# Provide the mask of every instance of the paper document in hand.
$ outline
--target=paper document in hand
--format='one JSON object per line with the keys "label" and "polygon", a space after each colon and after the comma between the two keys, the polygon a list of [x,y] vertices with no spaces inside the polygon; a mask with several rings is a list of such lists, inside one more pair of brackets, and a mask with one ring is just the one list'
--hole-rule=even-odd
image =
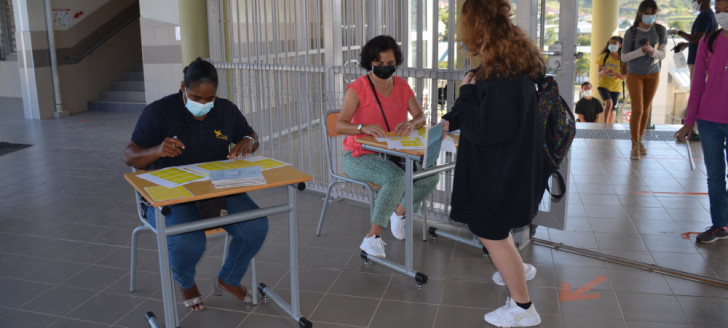
{"label": "paper document in hand", "polygon": [[426,145],[423,164],[423,168],[429,168],[435,164],[439,156],[442,144],[442,139],[443,131],[442,124],[438,123],[427,130],[426,141]]}
{"label": "paper document in hand", "polygon": [[189,197],[193,196],[193,194],[183,186],[181,186],[174,188],[169,188],[162,186],[153,186],[151,187],[144,187],[145,191],[150,195],[152,199],[156,202],[182,198]]}
{"label": "paper document in hand", "polygon": [[174,188],[189,183],[197,181],[206,180],[205,176],[174,167],[172,167],[138,175],[138,177],[162,186],[169,188]]}
{"label": "paper document in hand", "polygon": [[210,178],[214,186],[218,188],[248,186],[265,184],[266,180],[262,173],[260,166],[254,166],[252,167],[240,168],[221,170],[215,170],[210,172]]}

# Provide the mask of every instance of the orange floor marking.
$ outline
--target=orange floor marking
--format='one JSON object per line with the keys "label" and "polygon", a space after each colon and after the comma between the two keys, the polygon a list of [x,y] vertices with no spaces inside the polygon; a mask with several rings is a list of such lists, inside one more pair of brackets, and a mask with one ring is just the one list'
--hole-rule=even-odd
{"label": "orange floor marking", "polygon": [[587,283],[583,286],[577,289],[572,293],[571,290],[571,284],[567,282],[563,282],[561,287],[560,294],[560,302],[572,301],[585,300],[590,299],[601,298],[599,293],[588,294],[584,294],[601,283],[607,280],[607,279],[604,275],[600,275],[591,281]]}

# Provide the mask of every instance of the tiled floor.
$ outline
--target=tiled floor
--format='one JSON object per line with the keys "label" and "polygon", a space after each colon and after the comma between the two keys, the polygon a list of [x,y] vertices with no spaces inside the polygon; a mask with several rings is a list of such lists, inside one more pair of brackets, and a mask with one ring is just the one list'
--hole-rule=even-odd
{"label": "tiled floor", "polygon": [[[120,160],[137,116],[123,113],[86,113],[57,120],[27,121],[15,113],[0,120],[0,141],[34,144],[29,148],[0,157],[0,327],[146,327],[143,314],[150,310],[162,316],[156,249],[152,233],[142,233],[137,292],[128,293],[130,233],[137,224],[131,190],[121,176],[129,170]],[[508,293],[490,281],[494,268],[479,251],[447,240],[415,242],[415,268],[429,275],[430,281],[418,291],[413,280],[376,265],[365,266],[359,258],[357,246],[367,226],[368,206],[347,200],[332,203],[322,236],[313,236],[323,195],[310,191],[299,192],[302,311],[318,327],[485,327],[482,314],[501,305]],[[702,247],[679,237],[683,231],[702,231],[709,223],[707,196],[680,193],[705,193],[704,171],[699,160],[696,172],[688,170],[684,146],[668,142],[647,142],[650,156],[638,162],[628,160],[626,141],[577,139],[573,147],[568,226],[566,232],[540,228],[536,237],[721,279],[728,280],[728,241]],[[530,292],[543,321],[541,327],[620,327],[641,328],[664,327],[728,327],[728,290],[626,267],[530,244],[521,251],[524,259],[538,267],[537,277],[529,283]],[[297,327],[271,302],[254,307],[241,305],[230,296],[213,296],[210,280],[219,268],[222,238],[208,239],[208,252],[198,267],[197,280],[208,309],[200,313],[187,313],[181,306],[182,327]],[[257,260],[259,278],[285,296],[288,292],[287,229],[283,216],[271,217],[271,230]],[[590,290],[600,298],[576,301],[559,301],[561,284],[569,282],[574,290],[602,275],[607,279]],[[280,203],[282,188],[251,194],[262,205]],[[404,243],[386,234],[388,256],[401,262]],[[699,145],[694,145],[693,153],[700,157]],[[442,225],[466,236],[466,232]]]}

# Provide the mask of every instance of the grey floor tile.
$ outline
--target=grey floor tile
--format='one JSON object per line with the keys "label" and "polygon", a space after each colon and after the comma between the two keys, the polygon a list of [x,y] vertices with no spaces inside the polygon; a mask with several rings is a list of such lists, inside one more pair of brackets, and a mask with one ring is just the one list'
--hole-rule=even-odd
{"label": "grey floor tile", "polygon": [[328,292],[331,294],[335,294],[353,296],[375,298],[381,298],[393,278],[389,275],[344,271],[342,271]]}
{"label": "grey floor tile", "polygon": [[[320,309],[323,296],[325,295],[321,293],[305,292],[300,292],[300,310],[303,315],[310,319],[311,319],[311,314]],[[278,316],[288,316],[285,312],[272,301],[268,301],[257,304],[252,310],[253,313],[258,314]],[[290,304],[291,291],[288,289],[273,289],[282,299]],[[240,306],[239,303],[236,303],[234,308],[239,310]],[[353,298],[356,300],[368,300],[370,299],[358,298]],[[211,297],[207,298],[211,301],[217,297]],[[232,299],[229,296],[228,299]]]}
{"label": "grey floor tile", "polygon": [[451,328],[455,323],[460,327],[480,327],[485,325],[484,315],[488,310],[483,309],[463,307],[447,306],[441,306],[438,308],[437,317],[434,327],[437,328]]}
{"label": "grey floor tile", "polygon": [[631,321],[635,321],[656,322],[685,324],[690,323],[681,308],[676,298],[672,295],[661,295],[638,293],[618,292],[617,295],[625,319]]}
{"label": "grey floor tile", "polygon": [[24,328],[29,328],[46,327],[56,321],[58,317],[37,313],[22,311],[14,311],[9,313],[1,318],[3,327]]}
{"label": "grey floor tile", "polygon": [[56,284],[60,283],[88,268],[89,265],[80,263],[55,260],[44,262],[39,262],[43,264],[36,269],[29,272],[23,276],[23,279],[47,283]]}
{"label": "grey floor tile", "polygon": [[620,233],[594,233],[598,245],[600,250],[613,250],[636,251],[647,251],[647,248],[642,240],[641,236],[635,232],[624,231]]}
{"label": "grey floor tile", "polygon": [[581,328],[585,327],[596,328],[627,328],[627,324],[623,320],[613,319],[607,319],[588,317],[568,316],[564,316],[563,319],[564,328]]}
{"label": "grey floor tile", "polygon": [[1,287],[0,288],[0,295],[4,295],[0,299],[0,306],[9,308],[16,309],[50,289],[54,286],[52,285],[41,283],[20,280],[16,280],[8,283]]}
{"label": "grey floor tile", "polygon": [[354,297],[338,295],[326,295],[323,299],[315,311],[309,318],[314,321],[320,321],[338,324],[342,324],[358,326],[367,326],[381,302],[377,299]]}
{"label": "grey floor tile", "polygon": [[609,278],[608,271],[604,268],[583,268],[564,266],[557,266],[555,269],[557,282],[561,287],[563,283],[570,283],[573,288],[578,288],[596,279],[601,276],[605,276],[607,279],[591,289],[598,290],[606,290],[613,291],[613,285]]}
{"label": "grey floor tile", "polygon": [[728,312],[725,311],[728,309],[728,299],[699,297],[679,296],[677,299],[681,306],[690,323],[694,325],[715,326],[728,326]]}
{"label": "grey floor tile", "polygon": [[[134,327],[146,327],[147,324],[145,315],[148,311],[154,313],[159,324],[164,324],[164,315],[163,304],[161,300],[151,300],[147,299],[142,301],[135,307],[114,323],[115,326]],[[180,317],[183,317],[187,315],[188,311],[180,301],[176,305]]]}
{"label": "grey floor tile", "polygon": [[161,289],[161,282],[159,274],[146,272],[136,272],[134,292],[130,292],[130,277],[128,274],[123,276],[123,277],[110,285],[103,291],[110,293],[115,293],[123,295],[130,295],[138,297],[151,297]]}
{"label": "grey floor tile", "polygon": [[645,293],[671,295],[672,291],[663,276],[646,271],[634,269],[624,269],[608,268],[608,272],[613,286],[616,291],[622,291],[640,293]]}
{"label": "grey floor tile", "polygon": [[699,328],[694,326],[684,324],[669,324],[663,323],[645,322],[627,321],[628,328]]}
{"label": "grey floor tile", "polygon": [[142,302],[145,300],[143,299],[131,296],[124,296],[116,294],[104,293],[100,293],[88,299],[88,301],[66,315],[66,317],[76,319],[82,319],[107,324],[113,324]]}
{"label": "grey floor tile", "polygon": [[[325,268],[321,268],[301,267],[299,271],[299,286],[302,291],[306,291],[323,293],[330,290],[340,276],[346,274],[350,275],[354,272],[342,271],[337,269]],[[276,287],[281,288],[290,288],[290,275],[287,273]],[[368,277],[376,278],[380,275],[370,274],[369,273]],[[365,275],[363,272],[358,274]],[[361,276],[362,278],[367,276]],[[348,281],[350,282],[350,276]]]}
{"label": "grey floor tile", "polygon": [[[242,323],[242,327],[255,327],[278,328],[297,328],[298,324],[292,319],[288,317],[272,316],[266,315],[250,314]],[[327,327],[332,328],[348,328],[353,327],[348,325],[338,325],[327,323],[314,322],[313,326],[317,328],[323,328]]]}
{"label": "grey floor tile", "polygon": [[420,288],[417,288],[414,280],[410,277],[399,275],[395,275],[390,282],[382,299],[389,300],[424,303],[435,304],[439,304],[443,292],[445,279],[429,278],[428,282]]}
{"label": "grey floor tile", "polygon": [[654,252],[653,250],[652,254],[658,265],[665,266],[669,268],[677,268],[682,271],[710,277],[715,277],[715,273],[702,255],[698,254],[669,253],[659,252]]}
{"label": "grey floor tile", "polygon": [[451,259],[450,264],[449,272],[448,276],[452,279],[475,281],[490,281],[492,274],[496,271],[489,259],[481,257],[475,260],[456,258]]}
{"label": "grey floor tile", "polygon": [[50,325],[48,328],[105,328],[110,326],[98,323],[70,319],[62,318]]}
{"label": "grey floor tile", "polygon": [[86,290],[62,286],[56,286],[22,306],[21,309],[34,312],[58,316],[63,316],[96,294],[95,291]]}
{"label": "grey floor tile", "polygon": [[501,299],[506,299],[500,297],[505,290],[501,287],[492,283],[455,280],[446,281],[440,305],[461,306],[479,308],[489,308],[494,309],[502,305]]}
{"label": "grey floor tile", "polygon": [[5,259],[0,265],[0,276],[12,278],[18,278],[23,276],[27,273],[32,271],[40,267],[44,264],[42,260],[38,258],[19,255]]}
{"label": "grey floor tile", "polygon": [[99,291],[104,289],[116,282],[127,274],[128,274],[128,270],[94,266],[90,266],[85,270],[80,272],[62,283],[62,285]]}
{"label": "grey floor tile", "polygon": [[435,319],[437,311],[437,305],[417,303],[393,301],[383,300],[380,305],[371,321],[370,327],[375,328],[415,328],[431,326]]}

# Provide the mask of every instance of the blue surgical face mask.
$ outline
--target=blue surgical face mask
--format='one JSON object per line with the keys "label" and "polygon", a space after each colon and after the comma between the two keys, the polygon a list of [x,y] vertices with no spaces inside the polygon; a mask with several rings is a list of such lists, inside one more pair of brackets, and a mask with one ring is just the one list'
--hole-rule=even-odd
{"label": "blue surgical face mask", "polygon": [[618,51],[619,49],[619,45],[617,44],[609,44],[608,46],[608,50],[613,53]]}
{"label": "blue surgical face mask", "polygon": [[643,15],[642,18],[642,22],[648,25],[651,25],[655,23],[656,19],[656,15]]}
{"label": "blue surgical face mask", "polygon": [[185,94],[186,99],[187,97],[186,107],[191,114],[196,117],[201,117],[207,115],[214,105],[214,100],[204,104],[190,100]]}
{"label": "blue surgical face mask", "polygon": [[583,95],[586,99],[586,97],[591,97],[592,95],[592,91],[590,88],[589,90],[585,90],[583,91]]}

